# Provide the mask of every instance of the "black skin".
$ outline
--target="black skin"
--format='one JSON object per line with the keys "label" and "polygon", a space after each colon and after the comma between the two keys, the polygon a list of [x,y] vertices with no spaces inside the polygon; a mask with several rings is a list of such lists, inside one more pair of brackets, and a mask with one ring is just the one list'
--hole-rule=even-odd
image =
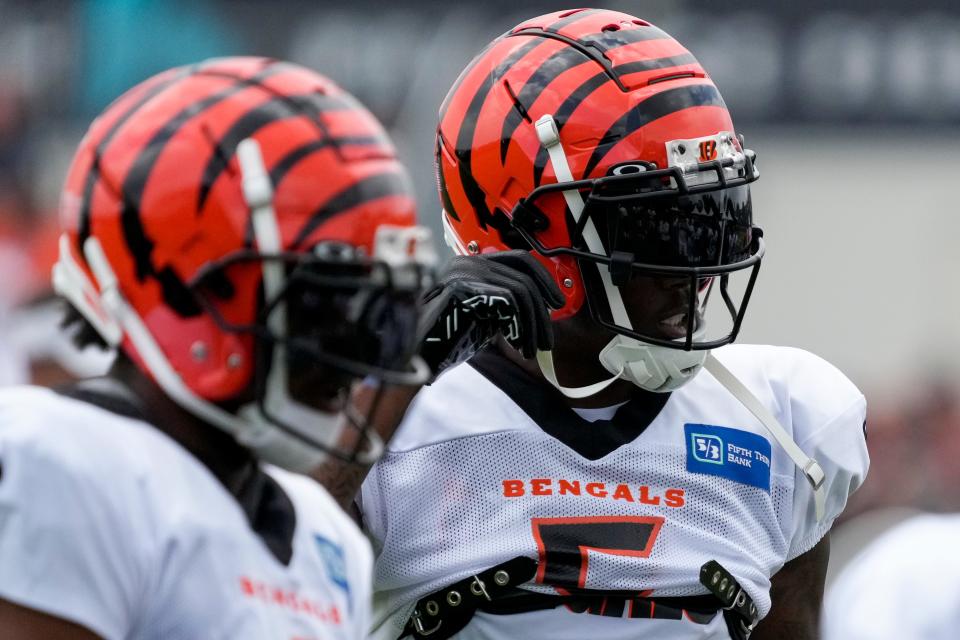
{"label": "black skin", "polygon": [[20,606],[0,598],[0,629],[5,640],[99,640],[100,636],[81,626],[57,617],[51,616],[32,609]]}
{"label": "black skin", "polygon": [[816,640],[820,639],[819,622],[822,605],[825,581],[830,552],[830,536],[828,532],[821,541],[810,550],[784,565],[771,579],[771,590],[772,608],[769,614],[760,622],[750,640]]}
{"label": "black skin", "polygon": [[[554,337],[553,356],[558,381],[564,386],[571,387],[585,386],[609,378],[610,374],[595,357],[615,335],[594,321],[586,303],[574,317],[553,322]],[[670,279],[646,277],[634,277],[621,291],[624,304],[634,329],[641,333],[669,339],[658,326],[659,321],[686,309],[689,298],[689,281],[685,279]],[[589,408],[610,406],[627,401],[639,394],[649,393],[624,380],[619,380],[595,395],[580,399],[567,399],[571,406]],[[501,340],[499,345],[503,353],[532,376],[542,379],[544,384],[548,384],[534,359],[525,359]]]}

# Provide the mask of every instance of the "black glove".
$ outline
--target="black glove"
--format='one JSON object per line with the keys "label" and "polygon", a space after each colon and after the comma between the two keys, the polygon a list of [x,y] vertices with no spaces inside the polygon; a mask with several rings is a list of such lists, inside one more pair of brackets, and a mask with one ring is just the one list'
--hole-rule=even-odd
{"label": "black glove", "polygon": [[527,358],[533,357],[538,349],[549,350],[554,344],[549,308],[560,309],[565,301],[559,287],[544,267],[528,251],[514,250],[500,253],[454,257],[438,280],[437,285],[426,294],[419,326],[421,354],[436,375],[449,366],[464,361],[495,337],[501,335]]}

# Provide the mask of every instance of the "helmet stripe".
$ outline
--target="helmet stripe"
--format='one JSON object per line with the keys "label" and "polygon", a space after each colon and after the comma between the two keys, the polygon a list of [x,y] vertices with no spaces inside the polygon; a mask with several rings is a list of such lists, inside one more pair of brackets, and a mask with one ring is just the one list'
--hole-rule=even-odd
{"label": "helmet stripe", "polygon": [[691,64],[696,64],[697,60],[690,52],[678,55],[653,59],[637,60],[625,63],[615,66],[613,70],[620,76],[658,69],[662,69]]}
{"label": "helmet stripe", "polygon": [[77,239],[78,245],[78,250],[83,251],[83,245],[90,233],[90,222],[93,190],[100,177],[100,160],[107,147],[126,122],[147,103],[173,85],[194,74],[199,66],[195,65],[183,69],[179,73],[163,82],[159,83],[148,90],[128,109],[118,117],[96,146],[91,165],[84,179],[84,186],[79,214]]}
{"label": "helmet stripe", "polygon": [[[108,146],[125,123],[145,105],[153,99],[192,76],[199,75],[212,76],[243,81],[243,77],[208,68],[217,64],[218,60],[214,59],[183,68],[175,75],[149,88],[130,108],[117,118],[96,146],[91,166],[84,180],[84,187],[78,221],[78,231],[77,236],[78,248],[82,251],[83,245],[90,233],[90,219],[93,191],[100,177],[99,163]],[[281,62],[269,61],[264,69],[279,70],[289,65]],[[114,104],[119,103],[119,98]]]}
{"label": "helmet stripe", "polygon": [[[516,96],[516,102],[525,107],[529,107],[554,80],[566,71],[574,67],[592,60],[575,48],[565,46],[545,60],[530,77]],[[505,117],[502,128],[500,146],[500,153],[501,163],[505,163],[507,153],[513,134],[523,119],[517,109],[511,109]]]}
{"label": "helmet stripe", "polygon": [[582,45],[596,47],[603,51],[643,41],[670,38],[668,34],[660,29],[651,25],[636,29],[609,30],[594,34],[584,36],[578,40]]}
{"label": "helmet stripe", "polygon": [[500,64],[487,75],[473,97],[462,120],[462,124],[457,136],[456,151],[459,173],[463,189],[468,200],[475,210],[481,225],[484,229],[492,216],[486,203],[484,194],[472,175],[471,162],[473,139],[479,114],[496,80],[500,77],[535,48],[549,41],[541,38],[532,38],[527,42],[517,48]]}
{"label": "helmet stripe", "polygon": [[331,138],[317,140],[300,146],[294,149],[281,158],[270,171],[271,182],[275,189],[286,175],[295,165],[308,156],[329,146],[338,147],[350,145],[367,146],[379,146],[386,143],[386,139],[382,136],[351,136],[347,137]]}
{"label": "helmet stripe", "polygon": [[[596,90],[610,80],[606,72],[601,72],[585,81],[571,93],[555,112],[554,117],[560,132],[568,120],[580,104],[585,100]],[[688,52],[680,55],[653,59],[631,61],[614,67],[613,71],[619,76],[657,69],[664,69],[696,62],[694,56]],[[539,148],[534,165],[534,185],[539,187],[548,157],[545,149]]]}
{"label": "helmet stripe", "polygon": [[409,195],[409,186],[405,174],[396,172],[376,174],[358,181],[331,197],[326,203],[313,213],[298,233],[292,244],[293,249],[302,248],[301,245],[311,233],[325,221],[338,214],[373,200],[391,196],[404,195]]}
{"label": "helmet stripe", "polygon": [[[276,190],[285,177],[299,162],[314,153],[332,146],[337,148],[349,145],[374,145],[378,146],[384,144],[385,140],[382,136],[354,136],[348,137],[331,138],[313,141],[295,148],[280,159],[269,172],[271,183]],[[248,248],[253,247],[254,237],[252,217],[248,217],[244,239],[244,246]]]}
{"label": "helmet stripe", "polygon": [[237,147],[241,141],[251,136],[263,127],[282,119],[302,116],[311,120],[323,131],[324,127],[318,116],[325,111],[334,110],[350,110],[356,108],[356,103],[339,96],[333,96],[312,92],[308,94],[290,96],[280,95],[246,112],[235,122],[229,128],[214,145],[214,151],[205,167],[198,195],[197,212],[201,214],[212,188],[236,152]]}
{"label": "helmet stripe", "polygon": [[121,192],[123,200],[120,220],[124,238],[135,264],[136,276],[141,282],[149,276],[155,277],[161,285],[164,299],[175,311],[186,317],[198,314],[200,310],[189,292],[177,276],[167,267],[158,273],[152,262],[153,242],[147,237],[139,215],[142,197],[147,183],[154,166],[164,148],[186,122],[233,95],[252,87],[262,87],[262,80],[290,67],[282,64],[270,64],[248,79],[230,74],[222,74],[235,80],[234,84],[212,95],[192,103],[183,109],[165,123],[154,135],[137,157],[124,180]]}
{"label": "helmet stripe", "polygon": [[457,221],[461,220],[456,213],[446,184],[446,178],[444,174],[444,165],[440,160],[442,152],[441,146],[445,144],[443,137],[442,132],[438,129],[435,147],[435,170],[437,178],[437,184],[443,208],[450,217]]}
{"label": "helmet stripe", "polygon": [[716,87],[711,84],[694,84],[666,90],[656,94],[634,106],[614,122],[601,139],[601,143],[595,148],[581,177],[586,179],[611,148],[620,141],[652,121],[680,110],[701,106],[726,106]]}
{"label": "helmet stripe", "polygon": [[442,121],[445,117],[452,98],[457,92],[464,81],[471,73],[478,63],[482,61],[491,49],[503,40],[497,39],[491,42],[476,56],[472,60],[457,78],[441,104],[439,111],[439,120]]}
{"label": "helmet stripe", "polygon": [[564,17],[551,24],[551,25],[545,28],[546,31],[556,33],[572,23],[591,15],[606,10],[596,9],[582,9],[570,12]]}

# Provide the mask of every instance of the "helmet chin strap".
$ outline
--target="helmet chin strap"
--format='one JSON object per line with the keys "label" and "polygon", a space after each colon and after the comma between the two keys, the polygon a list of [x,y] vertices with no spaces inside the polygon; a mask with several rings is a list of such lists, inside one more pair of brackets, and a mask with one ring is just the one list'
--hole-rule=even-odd
{"label": "helmet chin strap", "polygon": [[[621,377],[649,391],[669,392],[683,385],[699,371],[707,354],[703,351],[685,351],[649,344],[617,334],[598,355],[601,363],[614,377],[585,387],[573,388],[561,386],[557,381],[552,355],[548,352],[538,352],[537,359],[545,378],[566,396],[577,399],[595,395]],[[535,125],[540,142],[547,151],[559,183],[574,181],[553,117],[548,114],[540,118]],[[609,270],[597,267],[615,324],[628,329],[632,326],[618,287],[613,284]],[[587,218],[582,235],[590,251],[602,255],[606,253],[592,219]],[[562,192],[575,221],[579,223],[585,206],[579,190],[571,189]],[[702,321],[697,331],[702,335],[703,327]]]}
{"label": "helmet chin strap", "polygon": [[[537,351],[537,361],[546,379],[564,395],[575,400],[597,394],[621,377],[649,391],[668,392],[677,389],[693,378],[704,367],[761,422],[804,474],[813,489],[817,520],[823,520],[825,497],[823,486],[824,474],[819,464],[801,450],[775,418],[743,383],[707,351],[685,351],[648,344],[617,334],[599,354],[600,362],[614,377],[584,387],[570,388],[559,385],[551,352]],[[553,116],[547,113],[536,121],[535,126],[540,143],[547,151],[558,182],[574,182]],[[609,270],[597,267],[615,324],[632,329],[619,289],[613,285]],[[606,253],[592,220],[588,218],[583,229],[583,238],[590,252],[602,255]],[[562,191],[575,222],[579,222],[584,210],[583,198],[577,188]],[[700,321],[697,333],[703,335],[705,325]]]}
{"label": "helmet chin strap", "polygon": [[[276,345],[272,350],[270,370],[267,376],[263,408],[254,404],[242,407],[238,413],[246,419],[250,427],[240,439],[268,461],[297,470],[311,470],[326,458],[324,447],[334,447],[346,423],[346,416],[317,411],[293,399],[288,392],[288,367],[285,348]],[[278,255],[282,249],[281,235],[273,205],[273,189],[257,141],[248,138],[240,142],[237,148],[237,156],[241,169],[243,194],[251,213],[255,241],[260,254]],[[278,300],[266,321],[271,333],[282,338],[287,334],[286,304],[280,296],[285,287],[286,278],[283,264],[277,261],[262,261],[264,295],[266,300]],[[358,454],[357,461],[362,464],[372,464],[383,452],[384,444],[375,432],[366,431],[366,447]],[[298,438],[275,426],[264,412],[283,422],[289,429],[304,430],[303,438]],[[322,441],[319,447],[308,445],[311,440]]]}

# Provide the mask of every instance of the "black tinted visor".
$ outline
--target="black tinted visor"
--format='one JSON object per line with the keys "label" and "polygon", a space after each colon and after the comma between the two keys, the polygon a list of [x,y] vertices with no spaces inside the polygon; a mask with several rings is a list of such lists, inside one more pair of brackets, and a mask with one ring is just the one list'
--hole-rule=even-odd
{"label": "black tinted visor", "polygon": [[[752,224],[752,207],[749,185],[759,175],[754,169],[752,152],[747,152],[739,165],[733,158],[704,163],[688,174],[678,167],[659,169],[633,164],[634,173],[539,186],[511,212],[511,226],[539,253],[545,256],[571,256],[579,263],[592,316],[599,323],[614,332],[657,345],[683,349],[710,349],[733,341],[738,334],[763,254],[762,232]],[[563,204],[562,191],[577,190],[584,203],[578,219],[566,206],[566,228],[559,234],[543,211]],[[600,274],[605,270],[631,315],[630,326],[616,320]],[[713,286],[719,316],[712,319],[707,304]]]}
{"label": "black tinted visor", "polygon": [[741,185],[712,191],[683,195],[665,195],[631,194],[628,188],[621,187],[588,199],[579,226],[569,219],[574,245],[585,250],[586,244],[581,237],[585,218],[592,220],[608,255],[618,252],[631,254],[633,262],[650,265],[677,267],[697,267],[731,265],[750,258],[753,237],[751,199],[748,185]]}
{"label": "black tinted visor", "polygon": [[[590,259],[603,264],[617,263],[614,283],[621,284],[631,268],[664,267],[663,275],[682,273],[684,269],[743,267],[756,255],[760,233],[752,224],[752,206],[749,186],[758,176],[753,163],[753,152],[747,151],[739,165],[733,158],[699,164],[697,170],[686,173],[678,167],[659,169],[633,164],[634,171],[605,177],[539,186],[511,212],[511,225],[537,252],[549,257],[563,255]],[[551,227],[550,218],[542,212],[548,207],[562,206],[561,193],[572,189],[579,191],[584,203],[583,211],[576,220],[567,207],[565,233],[541,233]],[[603,247],[602,253],[591,251],[584,239],[584,231],[590,223],[595,227]],[[548,238],[556,239],[553,245]]]}
{"label": "black tinted visor", "polygon": [[374,375],[381,377],[391,372],[404,372],[415,350],[416,328],[419,310],[419,289],[400,289],[392,286],[392,272],[381,263],[338,265],[315,262],[300,265],[288,275],[286,292],[283,296],[286,306],[288,334],[285,340],[290,356],[291,376],[295,377],[301,368],[317,366],[315,361],[357,376]]}

